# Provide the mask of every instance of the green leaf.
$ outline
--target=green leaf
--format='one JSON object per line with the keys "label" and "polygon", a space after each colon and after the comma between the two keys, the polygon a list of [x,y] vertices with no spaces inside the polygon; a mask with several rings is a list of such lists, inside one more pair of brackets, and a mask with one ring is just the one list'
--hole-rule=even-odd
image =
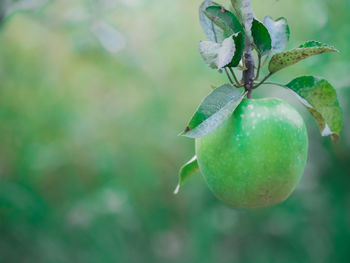
{"label": "green leaf", "polygon": [[286,47],[288,43],[290,35],[290,30],[288,24],[287,19],[282,17],[278,18],[275,22],[271,17],[267,16],[264,19],[264,24],[266,27],[270,35],[272,42],[272,46],[271,53],[278,53],[283,51]]}
{"label": "green leaf", "polygon": [[207,7],[204,13],[206,14],[208,18],[224,31],[225,38],[226,37],[230,36],[233,34],[244,31],[242,26],[237,18],[234,14],[227,10],[222,7],[216,6],[209,6],[211,7]]}
{"label": "green leaf", "polygon": [[220,5],[214,2],[206,0],[201,5],[199,9],[199,13],[200,23],[203,30],[208,40],[211,41],[221,43],[225,38],[224,31],[210,20],[205,13],[204,13],[207,7],[214,6],[220,7]]}
{"label": "green leaf", "polygon": [[191,176],[199,171],[198,161],[197,160],[197,156],[194,156],[194,157],[180,168],[179,175],[178,184],[175,190],[174,189],[174,194],[176,194],[178,193],[180,189],[184,184]]}
{"label": "green leaf", "polygon": [[234,35],[233,36],[235,47],[236,49],[235,54],[231,62],[228,66],[231,67],[237,67],[239,64],[242,58],[244,49],[245,49],[245,43],[244,34],[241,32],[238,33]]}
{"label": "green leaf", "polygon": [[200,138],[209,134],[213,132],[217,129],[229,118],[245,96],[245,93],[240,93],[233,85],[225,84],[215,89],[203,100],[193,116],[190,121],[184,132],[180,135],[192,138]]}
{"label": "green leaf", "polygon": [[329,45],[322,43],[318,41],[310,40],[312,41],[308,41],[298,47],[299,48],[304,48],[319,47],[328,47],[332,48],[336,51],[338,52],[338,50],[333,47],[330,47]]}
{"label": "green leaf", "polygon": [[338,50],[333,47],[327,45],[316,41],[309,41],[295,49],[288,51],[275,54],[271,59],[269,65],[269,71],[272,73],[276,72],[284,68],[294,64],[298,62],[311,56],[329,52],[338,52]]}
{"label": "green leaf", "polygon": [[299,99],[313,116],[316,120],[321,130],[322,136],[332,135],[333,138],[338,137],[343,125],[342,115],[342,111],[339,105],[337,97],[336,91],[330,83],[326,80],[318,77],[308,76],[303,76],[295,79],[286,85]]}
{"label": "green leaf", "polygon": [[263,55],[267,54],[271,49],[272,47],[271,42],[271,38],[269,32],[263,23],[255,19],[254,19],[252,24],[252,28],[251,28],[253,40],[256,47],[260,54]]}
{"label": "green leaf", "polygon": [[206,9],[205,13],[210,20],[223,30],[225,37],[229,37],[233,35],[234,42],[235,46],[235,53],[229,66],[234,67],[238,66],[238,65],[241,60],[243,52],[245,47],[244,30],[242,26],[238,20],[235,15],[221,7],[217,6],[211,6]]}
{"label": "green leaf", "polygon": [[247,32],[250,32],[250,28],[251,29],[254,16],[254,15],[250,1],[251,0],[231,0],[232,6],[233,7],[238,18],[244,26]]}
{"label": "green leaf", "polygon": [[228,65],[232,60],[234,56],[235,52],[235,45],[234,41],[233,36],[230,36],[230,37],[224,40],[221,44],[209,41],[201,41],[199,44],[199,49],[200,53],[207,64],[212,68],[216,69],[220,69]]}

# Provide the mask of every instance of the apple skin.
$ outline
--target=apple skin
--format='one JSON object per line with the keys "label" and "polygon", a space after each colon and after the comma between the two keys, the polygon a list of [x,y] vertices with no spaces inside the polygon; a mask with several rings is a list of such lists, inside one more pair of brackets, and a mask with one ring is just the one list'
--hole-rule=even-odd
{"label": "apple skin", "polygon": [[308,136],[304,121],[296,109],[286,102],[275,98],[266,98],[264,99],[244,99],[229,119],[216,131],[204,137],[196,139],[196,152],[200,169],[209,187],[218,199],[235,208],[255,208],[267,206],[282,202],[291,194],[301,179],[306,164],[308,151]]}

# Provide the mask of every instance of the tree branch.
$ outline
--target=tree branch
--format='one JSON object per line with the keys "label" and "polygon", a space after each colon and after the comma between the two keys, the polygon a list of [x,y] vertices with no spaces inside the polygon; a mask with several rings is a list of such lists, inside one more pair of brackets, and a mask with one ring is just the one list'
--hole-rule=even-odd
{"label": "tree branch", "polygon": [[244,55],[245,60],[245,64],[246,70],[243,71],[243,81],[244,87],[247,92],[247,98],[250,99],[253,88],[255,72],[255,63],[254,58],[252,52],[252,45],[249,39],[247,37],[246,39],[246,47]]}

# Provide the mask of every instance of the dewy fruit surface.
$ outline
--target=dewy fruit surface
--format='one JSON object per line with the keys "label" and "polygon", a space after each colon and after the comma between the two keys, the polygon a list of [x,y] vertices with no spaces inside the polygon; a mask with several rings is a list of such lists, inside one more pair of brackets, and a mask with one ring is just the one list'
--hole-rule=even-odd
{"label": "dewy fruit surface", "polygon": [[200,169],[206,180],[209,187],[217,197],[229,205],[236,208],[256,208],[278,203],[284,201],[294,190],[301,178],[306,164],[308,149],[308,139],[305,124],[299,113],[289,104],[281,100],[273,98],[246,100],[241,103],[232,116],[223,126],[213,133],[196,140],[196,152]]}

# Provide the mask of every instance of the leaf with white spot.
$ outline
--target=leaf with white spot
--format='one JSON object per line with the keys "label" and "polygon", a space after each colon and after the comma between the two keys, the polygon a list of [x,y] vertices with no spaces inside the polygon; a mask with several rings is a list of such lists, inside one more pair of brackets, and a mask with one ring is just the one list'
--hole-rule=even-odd
{"label": "leaf with white spot", "polygon": [[295,79],[286,85],[300,100],[316,120],[321,130],[322,136],[332,135],[332,138],[337,138],[342,128],[343,123],[342,116],[342,112],[337,97],[336,91],[330,83],[326,80],[318,77],[310,76],[303,76]]}
{"label": "leaf with white spot", "polygon": [[215,89],[202,101],[200,105],[191,119],[184,132],[180,134],[180,135],[192,138],[200,138],[205,136],[213,132],[217,129],[229,118],[245,96],[245,93],[241,93],[233,86],[229,84],[225,84]]}
{"label": "leaf with white spot", "polygon": [[199,44],[199,50],[201,55],[207,64],[212,68],[216,69],[220,69],[230,64],[235,54],[236,49],[235,46],[234,36],[231,36],[227,38],[221,44],[209,41],[201,41]]}
{"label": "leaf with white spot", "polygon": [[208,40],[211,41],[220,43],[226,38],[223,29],[218,26],[214,24],[212,20],[208,18],[208,16],[204,13],[207,7],[214,6],[220,7],[220,5],[214,2],[206,0],[201,5],[199,9],[199,14],[200,24]]}
{"label": "leaf with white spot", "polygon": [[254,15],[250,1],[251,0],[231,0],[232,7],[233,7],[237,16],[240,21],[244,26],[247,32],[250,32],[254,16]]}
{"label": "leaf with white spot", "polygon": [[278,53],[283,51],[286,47],[288,43],[290,35],[290,31],[287,20],[285,17],[278,18],[275,22],[271,17],[267,16],[264,19],[264,24],[268,31],[271,37],[272,45],[271,53]]}
{"label": "leaf with white spot", "polygon": [[178,183],[178,184],[175,190],[174,189],[174,194],[178,194],[178,193],[180,189],[191,176],[199,171],[199,167],[197,159],[197,156],[194,156],[193,158],[181,167],[179,173],[178,178],[179,176]]}

